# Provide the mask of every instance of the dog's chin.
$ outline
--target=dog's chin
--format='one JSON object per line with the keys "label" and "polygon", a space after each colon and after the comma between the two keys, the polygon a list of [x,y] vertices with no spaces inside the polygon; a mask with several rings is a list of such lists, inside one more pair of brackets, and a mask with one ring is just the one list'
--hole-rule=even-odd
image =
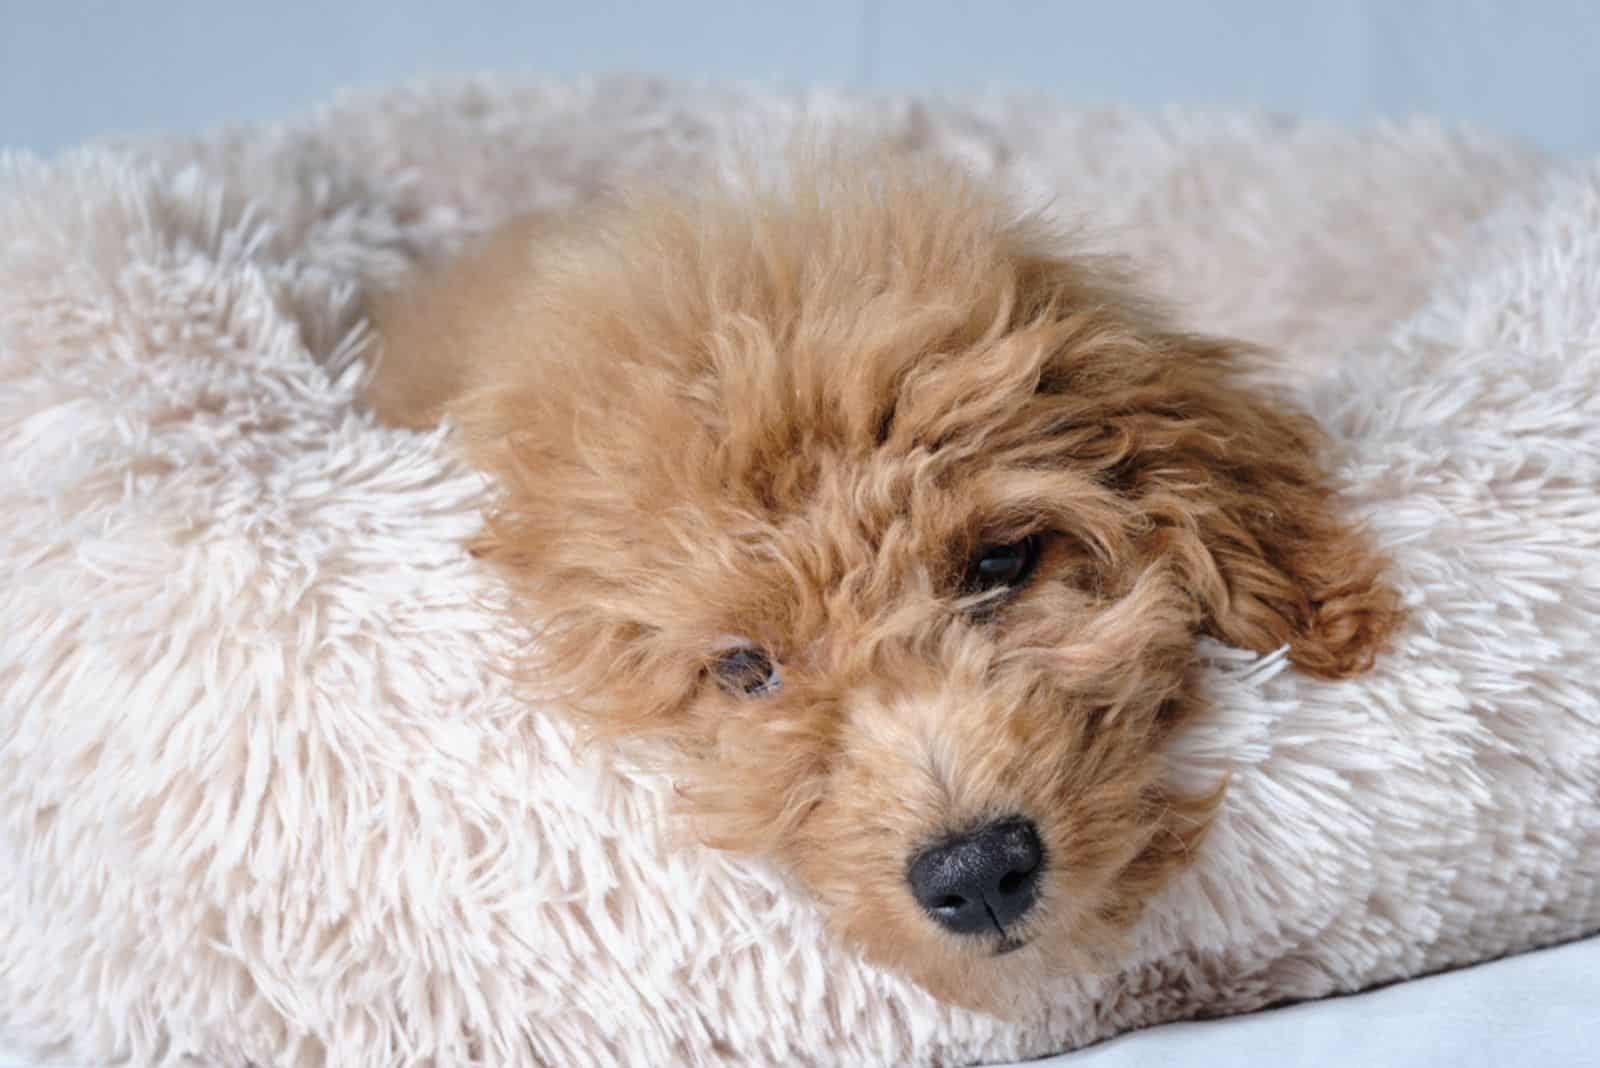
{"label": "dog's chin", "polygon": [[1080,937],[1046,922],[1031,924],[1029,930],[1010,936],[978,936],[963,945],[932,931],[926,941],[916,938],[889,945],[856,944],[853,948],[873,964],[914,983],[940,1002],[1001,1019],[1016,1020],[1031,1017],[1043,1008],[1060,983],[1114,970],[1116,953],[1108,945],[1103,952],[1090,952]]}
{"label": "dog's chin", "polygon": [[1030,1016],[1043,1005],[1048,981],[1061,975],[1058,962],[1052,962],[1042,950],[1043,939],[998,940],[980,949],[976,947],[957,961],[943,961],[939,967],[920,972],[913,970],[902,973],[938,1000],[958,1008],[1002,1019],[1018,1020]]}

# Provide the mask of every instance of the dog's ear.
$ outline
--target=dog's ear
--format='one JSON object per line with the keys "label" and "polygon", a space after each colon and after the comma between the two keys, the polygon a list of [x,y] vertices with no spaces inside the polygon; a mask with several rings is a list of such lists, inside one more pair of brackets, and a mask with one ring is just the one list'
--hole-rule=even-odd
{"label": "dog's ear", "polygon": [[1223,341],[1159,333],[1153,342],[1162,366],[1122,418],[1136,440],[1123,477],[1199,602],[1210,634],[1228,644],[1264,652],[1288,643],[1292,662],[1310,673],[1334,679],[1366,670],[1399,620],[1398,596],[1383,580],[1385,561],[1364,531],[1345,515],[1318,457],[1324,445],[1319,428],[1287,400],[1247,383],[1238,365],[1241,347]]}
{"label": "dog's ear", "polygon": [[1245,345],[1171,331],[1157,317],[1111,291],[1085,288],[1085,271],[1036,256],[1019,260],[1017,307],[1030,320],[1055,319],[1064,337],[1042,369],[1039,387],[1052,434],[1064,434],[1063,462],[1089,466],[1103,482],[1116,488],[1133,509],[1143,552],[1172,566],[1194,598],[1208,633],[1229,645],[1264,652],[1288,645],[1293,663],[1311,673],[1333,679],[1367,669],[1400,619],[1398,596],[1382,577],[1386,562],[1365,531],[1344,515],[1319,458],[1324,442],[1318,426],[1288,401],[1249,381],[1244,364],[1256,355]]}

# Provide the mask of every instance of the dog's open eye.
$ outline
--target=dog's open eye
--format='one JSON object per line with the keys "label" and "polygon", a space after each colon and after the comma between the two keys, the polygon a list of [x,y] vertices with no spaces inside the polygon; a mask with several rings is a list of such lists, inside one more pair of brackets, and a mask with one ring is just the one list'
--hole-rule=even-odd
{"label": "dog's open eye", "polygon": [[765,696],[777,692],[782,686],[781,671],[768,653],[754,646],[743,646],[724,652],[712,662],[711,670],[718,683],[729,693],[750,696]]}
{"label": "dog's open eye", "polygon": [[1037,535],[1031,535],[1016,542],[984,545],[972,559],[968,567],[965,583],[967,591],[973,593],[985,593],[998,590],[1017,588],[1029,578],[1037,563],[1039,554],[1039,539]]}

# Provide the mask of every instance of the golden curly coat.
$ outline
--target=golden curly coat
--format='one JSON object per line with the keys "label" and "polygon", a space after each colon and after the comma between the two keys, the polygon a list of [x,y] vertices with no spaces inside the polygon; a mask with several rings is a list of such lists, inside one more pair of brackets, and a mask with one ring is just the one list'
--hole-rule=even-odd
{"label": "golden curly coat", "polygon": [[[472,550],[500,570],[544,637],[533,671],[571,690],[583,724],[598,734],[661,737],[674,761],[685,811],[708,844],[772,857],[800,878],[844,939],[947,1000],[995,1011],[1047,972],[1105,967],[1143,904],[1196,850],[1220,793],[1180,797],[1164,786],[1163,741],[1204,707],[1193,688],[1198,636],[1261,652],[1287,645],[1298,668],[1328,678],[1362,672],[1398,621],[1398,605],[1369,539],[1342,519],[1316,458],[1318,432],[1304,416],[1246,379],[1244,347],[1175,330],[1104,261],[1071,255],[1060,236],[954,168],[872,154],[798,162],[779,183],[713,183],[700,193],[645,192],[560,223],[524,220],[388,298],[377,311],[385,352],[371,401],[393,423],[455,422],[467,456],[496,480],[500,496]],[[995,826],[1030,828],[1020,854],[1014,834],[995,871],[1027,891],[1015,910],[977,890],[978,925],[951,920],[976,857],[947,851]],[[946,849],[929,894],[911,873],[917,859]]]}

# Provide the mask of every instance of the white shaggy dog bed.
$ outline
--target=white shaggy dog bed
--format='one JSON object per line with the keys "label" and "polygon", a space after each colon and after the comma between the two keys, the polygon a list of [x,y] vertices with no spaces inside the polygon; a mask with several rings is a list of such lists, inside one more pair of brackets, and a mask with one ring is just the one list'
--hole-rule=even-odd
{"label": "white shaggy dog bed", "polygon": [[[1060,1051],[1139,1025],[1366,987],[1600,930],[1600,370],[1600,172],[1421,124],[1357,134],[1254,117],[1187,115],[1156,120],[1013,98],[943,104],[684,88],[623,80],[556,86],[465,85],[352,100],[296,124],[0,164],[0,1039],[86,1058],[244,1065],[960,1064]],[[660,819],[670,784],[574,749],[558,717],[516,701],[494,665],[519,636],[492,610],[493,587],[462,551],[483,486],[449,458],[444,438],[379,429],[354,403],[361,368],[360,293],[419,253],[452,244],[515,210],[575,203],[625,173],[676,169],[710,157],[738,127],[786,128],[804,116],[872,126],[1057,198],[1146,266],[1194,325],[1281,346],[1307,399],[1338,438],[1340,475],[1393,554],[1413,616],[1397,650],[1361,681],[1327,685],[1218,649],[1215,715],[1180,741],[1174,775],[1234,775],[1221,820],[1198,865],[1152,906],[1127,973],[1062,986],[1045,1016],[1005,1023],[948,1009],[827,942],[809,905],[761,866],[666,843]]]}

